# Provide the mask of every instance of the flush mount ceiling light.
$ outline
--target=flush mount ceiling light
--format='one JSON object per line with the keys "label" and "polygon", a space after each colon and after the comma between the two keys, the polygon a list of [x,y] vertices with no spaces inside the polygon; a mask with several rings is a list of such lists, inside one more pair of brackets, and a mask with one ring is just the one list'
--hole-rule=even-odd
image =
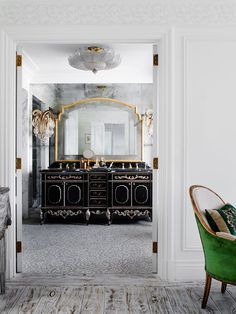
{"label": "flush mount ceiling light", "polygon": [[92,71],[95,75],[99,71],[112,69],[116,67],[120,64],[121,60],[120,55],[115,53],[113,48],[107,45],[80,45],[74,54],[68,57],[68,61],[71,66],[77,69],[88,71]]}

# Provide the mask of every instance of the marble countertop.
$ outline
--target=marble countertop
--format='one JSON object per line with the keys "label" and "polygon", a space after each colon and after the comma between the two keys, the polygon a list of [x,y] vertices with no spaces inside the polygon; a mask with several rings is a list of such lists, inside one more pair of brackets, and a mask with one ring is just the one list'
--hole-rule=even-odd
{"label": "marble countertop", "polygon": [[79,169],[69,169],[53,168],[50,168],[46,169],[40,170],[40,172],[60,172],[67,173],[76,172],[152,172],[152,169],[138,168],[140,169],[132,168],[124,168],[126,169],[118,168],[99,168],[83,169],[77,168]]}

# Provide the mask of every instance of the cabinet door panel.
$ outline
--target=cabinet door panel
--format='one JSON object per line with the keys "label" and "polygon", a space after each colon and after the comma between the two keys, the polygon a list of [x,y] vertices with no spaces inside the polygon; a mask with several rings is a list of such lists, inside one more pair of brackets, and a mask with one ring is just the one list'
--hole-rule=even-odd
{"label": "cabinet door panel", "polygon": [[83,183],[66,183],[65,188],[65,200],[66,206],[83,206],[83,193],[84,195]]}
{"label": "cabinet door panel", "polygon": [[90,198],[89,202],[89,206],[107,206],[107,202],[106,198],[99,198],[101,199],[97,198]]}
{"label": "cabinet door panel", "polygon": [[151,192],[151,183],[147,183],[146,182],[142,183],[133,183],[132,187],[133,199],[133,206],[151,206],[152,201]]}
{"label": "cabinet door panel", "polygon": [[112,200],[113,206],[131,206],[131,184],[130,182],[116,183],[117,182],[113,183],[113,190],[112,192],[113,196]]}
{"label": "cabinet door panel", "polygon": [[46,183],[46,206],[63,206],[63,183],[61,182],[57,182],[59,183],[53,182],[55,183]]}

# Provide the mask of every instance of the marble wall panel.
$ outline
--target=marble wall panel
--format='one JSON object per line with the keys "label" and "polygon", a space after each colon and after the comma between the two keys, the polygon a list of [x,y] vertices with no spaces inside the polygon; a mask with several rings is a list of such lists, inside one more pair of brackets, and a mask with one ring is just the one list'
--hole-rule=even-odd
{"label": "marble wall panel", "polygon": [[28,187],[29,185],[29,173],[30,175],[29,168],[29,164],[30,155],[29,157],[30,147],[30,141],[29,118],[30,120],[29,112],[28,97],[28,93],[24,88],[22,91],[22,213],[24,218],[28,218],[29,198],[29,191]]}

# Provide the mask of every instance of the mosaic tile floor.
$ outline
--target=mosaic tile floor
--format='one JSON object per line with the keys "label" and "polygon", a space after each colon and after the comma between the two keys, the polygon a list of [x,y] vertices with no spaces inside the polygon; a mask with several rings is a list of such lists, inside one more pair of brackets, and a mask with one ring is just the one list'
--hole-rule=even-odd
{"label": "mosaic tile floor", "polygon": [[91,224],[87,226],[83,224],[45,224],[41,226],[38,224],[23,224],[23,273],[42,273],[92,275],[105,274],[144,274],[151,273],[152,269],[152,256],[151,252],[152,234],[151,222],[141,220],[130,223],[106,225]]}

